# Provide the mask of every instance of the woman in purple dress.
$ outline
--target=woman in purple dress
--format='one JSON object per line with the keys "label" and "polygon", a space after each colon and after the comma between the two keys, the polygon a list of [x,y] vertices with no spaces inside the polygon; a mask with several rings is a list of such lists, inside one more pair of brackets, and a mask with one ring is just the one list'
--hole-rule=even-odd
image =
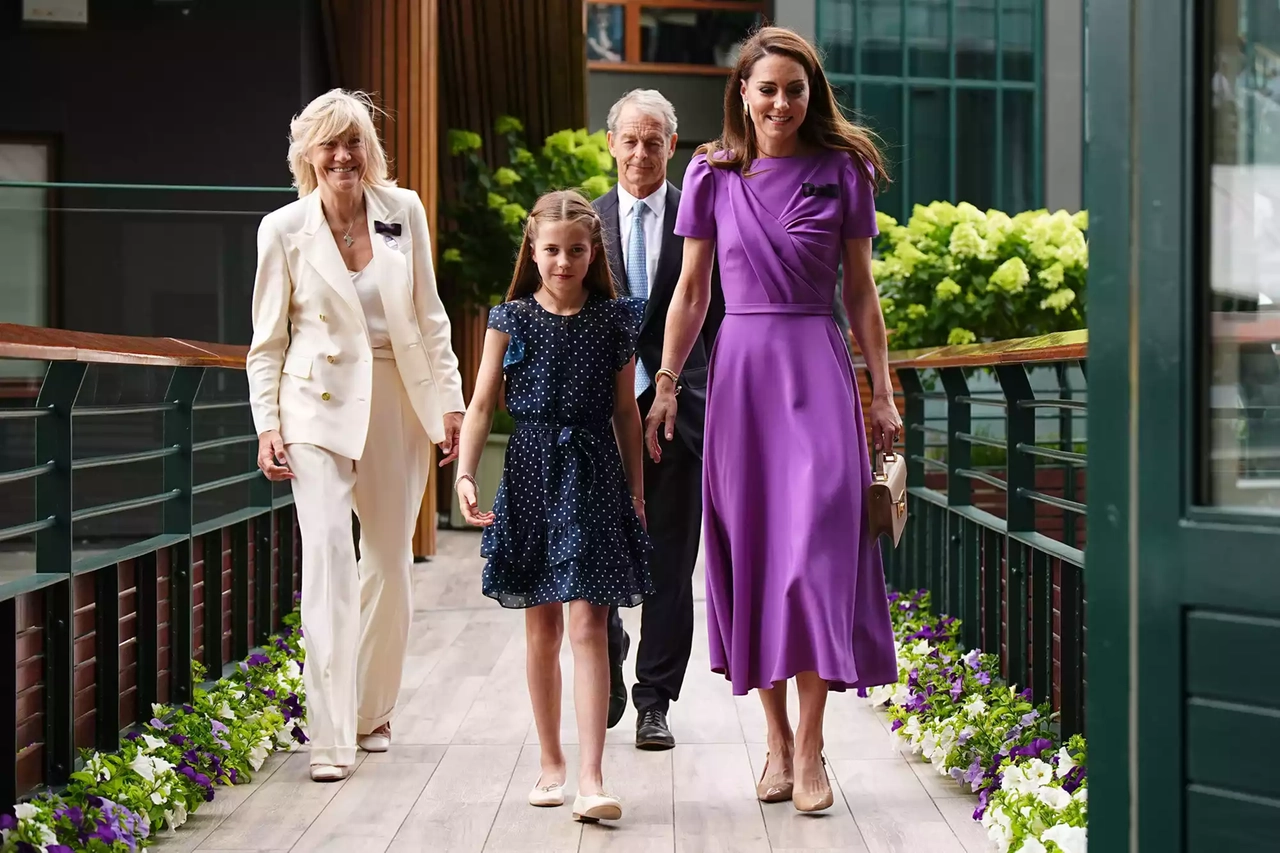
{"label": "woman in purple dress", "polygon": [[[713,254],[718,262],[727,311],[709,367],[704,463],[704,525],[708,622],[712,670],[726,675],[736,696],[758,688],[768,723],[768,757],[756,794],[764,801],[791,800],[799,811],[825,810],[833,801],[821,751],[826,693],[894,683],[898,675],[879,547],[870,535],[863,499],[872,477],[860,404],[848,351],[831,314],[838,269],[843,260],[843,297],[853,331],[870,367],[875,393],[869,417],[877,447],[888,449],[902,430],[890,386],[885,328],[871,271],[875,178],[884,176],[883,161],[869,134],[842,116],[814,48],[790,30],[769,26],[746,41],[726,90],[723,134],[698,150],[686,173],[675,231],[685,238],[682,274],[671,304],[655,402],[647,419],[647,447],[656,462],[672,434],[677,401],[674,384],[706,311]],[[787,679],[798,683],[800,718],[794,735],[787,712]]]}

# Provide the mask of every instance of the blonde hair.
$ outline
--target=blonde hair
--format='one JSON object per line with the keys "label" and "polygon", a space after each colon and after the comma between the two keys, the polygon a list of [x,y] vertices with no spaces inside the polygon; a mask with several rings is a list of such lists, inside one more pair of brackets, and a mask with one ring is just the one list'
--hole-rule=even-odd
{"label": "blonde hair", "polygon": [[387,114],[374,104],[371,96],[363,91],[351,91],[335,88],[312,100],[290,123],[289,167],[301,198],[316,190],[317,180],[314,169],[306,157],[315,147],[354,132],[362,140],[366,154],[362,182],[367,185],[394,186],[395,182],[388,177],[388,161],[373,119],[373,113]]}
{"label": "blonde hair", "polygon": [[515,268],[505,301],[511,301],[533,294],[542,284],[536,264],[532,258],[533,245],[537,238],[538,226],[543,223],[570,222],[584,226],[588,230],[590,243],[595,254],[584,278],[583,285],[588,291],[609,299],[616,299],[616,290],[603,244],[603,228],[600,216],[585,196],[575,190],[561,190],[546,193],[537,200],[526,221]]}

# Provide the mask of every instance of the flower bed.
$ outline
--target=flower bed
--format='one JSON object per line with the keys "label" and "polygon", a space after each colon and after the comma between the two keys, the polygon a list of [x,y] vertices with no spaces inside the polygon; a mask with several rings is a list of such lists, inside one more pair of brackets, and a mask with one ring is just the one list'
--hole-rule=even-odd
{"label": "flower bed", "polygon": [[[151,721],[125,736],[117,753],[83,752],[84,765],[61,792],[42,794],[15,807],[12,814],[0,815],[0,853],[70,853],[74,850],[95,853],[123,853],[151,846],[159,832],[173,833],[203,804],[214,799],[217,785],[246,784],[272,752],[290,747],[294,741],[305,744],[302,675],[305,649],[297,610],[285,618],[285,632],[272,638],[265,651],[254,653],[232,673],[207,689],[195,689],[192,703],[174,708],[153,704]],[[193,683],[203,680],[203,667],[193,662]]]}
{"label": "flower bed", "polygon": [[933,615],[926,589],[908,597],[892,591],[889,596],[900,671],[899,684],[859,692],[875,705],[887,707],[893,731],[939,771],[979,795],[973,818],[981,822],[1002,853],[1085,853],[1087,840],[1086,740],[1078,734],[1062,744],[1051,727],[1054,715],[1047,704],[1032,705],[1029,688],[1021,692],[1000,682],[997,657],[974,650],[962,654],[957,643],[958,619]]}

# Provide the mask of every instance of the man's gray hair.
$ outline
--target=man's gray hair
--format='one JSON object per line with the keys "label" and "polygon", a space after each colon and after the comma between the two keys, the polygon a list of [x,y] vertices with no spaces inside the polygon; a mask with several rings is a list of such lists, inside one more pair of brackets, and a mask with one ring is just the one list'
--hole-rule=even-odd
{"label": "man's gray hair", "polygon": [[654,89],[633,89],[624,94],[611,108],[607,117],[607,129],[614,134],[618,131],[618,122],[623,109],[629,105],[636,107],[641,113],[663,120],[666,138],[670,139],[677,131],[677,120],[674,108],[670,101],[658,91]]}

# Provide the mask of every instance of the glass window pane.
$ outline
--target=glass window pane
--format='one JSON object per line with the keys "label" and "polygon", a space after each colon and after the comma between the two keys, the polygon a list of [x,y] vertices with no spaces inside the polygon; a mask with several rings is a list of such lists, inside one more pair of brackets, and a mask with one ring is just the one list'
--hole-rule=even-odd
{"label": "glass window pane", "polygon": [[854,47],[854,34],[855,4],[846,0],[818,0],[816,12],[820,25],[817,35],[817,42],[824,55],[824,65],[826,72],[830,75],[853,74],[857,72]]}
{"label": "glass window pane", "polygon": [[589,61],[623,62],[625,56],[624,7],[620,4],[587,5],[587,48]]}
{"label": "glass window pane", "polygon": [[906,31],[909,55],[909,72],[912,76],[923,77],[946,78],[950,76],[949,35],[949,17],[948,0],[908,0]]}
{"label": "glass window pane", "polygon": [[858,24],[856,34],[861,55],[861,74],[900,77],[903,71],[902,32],[903,23],[902,8],[903,0],[861,0],[858,4]]}
{"label": "glass window pane", "polygon": [[1001,39],[1004,80],[1030,81],[1034,79],[1035,16],[1036,6],[1041,0],[1003,0],[1001,24]]}
{"label": "glass window pane", "polygon": [[954,0],[954,35],[956,47],[956,76],[961,78],[996,79],[995,28],[995,12],[997,0]]}
{"label": "glass window pane", "polygon": [[640,15],[641,41],[641,57],[644,62],[684,64],[730,67],[736,64],[739,48],[750,30],[760,24],[760,15],[754,12],[714,11],[661,7],[642,7]]}
{"label": "glass window pane", "polygon": [[918,87],[910,91],[910,136],[906,169],[908,173],[910,197],[906,200],[908,205],[916,203],[924,204],[950,198],[949,161],[947,154],[950,148],[949,92],[944,88]]}
{"label": "glass window pane", "polygon": [[1210,319],[1204,326],[1211,336],[1211,355],[1206,394],[1207,480],[1200,485],[1202,498],[1212,504],[1253,511],[1280,512],[1280,85],[1280,11],[1275,4],[1252,3],[1239,5],[1222,3],[1214,7],[1213,48],[1203,72],[1210,90],[1208,140],[1211,166],[1208,174]]}
{"label": "glass window pane", "polygon": [[877,133],[881,138],[884,156],[888,163],[890,176],[893,181],[882,195],[877,198],[877,208],[903,222],[906,212],[903,207],[901,170],[903,157],[902,142],[902,86],[866,83],[861,86],[861,101],[856,118]]}
{"label": "glass window pane", "polygon": [[1035,172],[1034,93],[1030,91],[1011,91],[1004,91],[1002,186],[1001,208],[1011,215],[1034,207],[1036,194]]}
{"label": "glass window pane", "polygon": [[957,120],[956,124],[955,159],[957,170],[957,202],[966,201],[983,210],[997,206],[996,193],[996,91],[989,89],[958,89],[956,96]]}

